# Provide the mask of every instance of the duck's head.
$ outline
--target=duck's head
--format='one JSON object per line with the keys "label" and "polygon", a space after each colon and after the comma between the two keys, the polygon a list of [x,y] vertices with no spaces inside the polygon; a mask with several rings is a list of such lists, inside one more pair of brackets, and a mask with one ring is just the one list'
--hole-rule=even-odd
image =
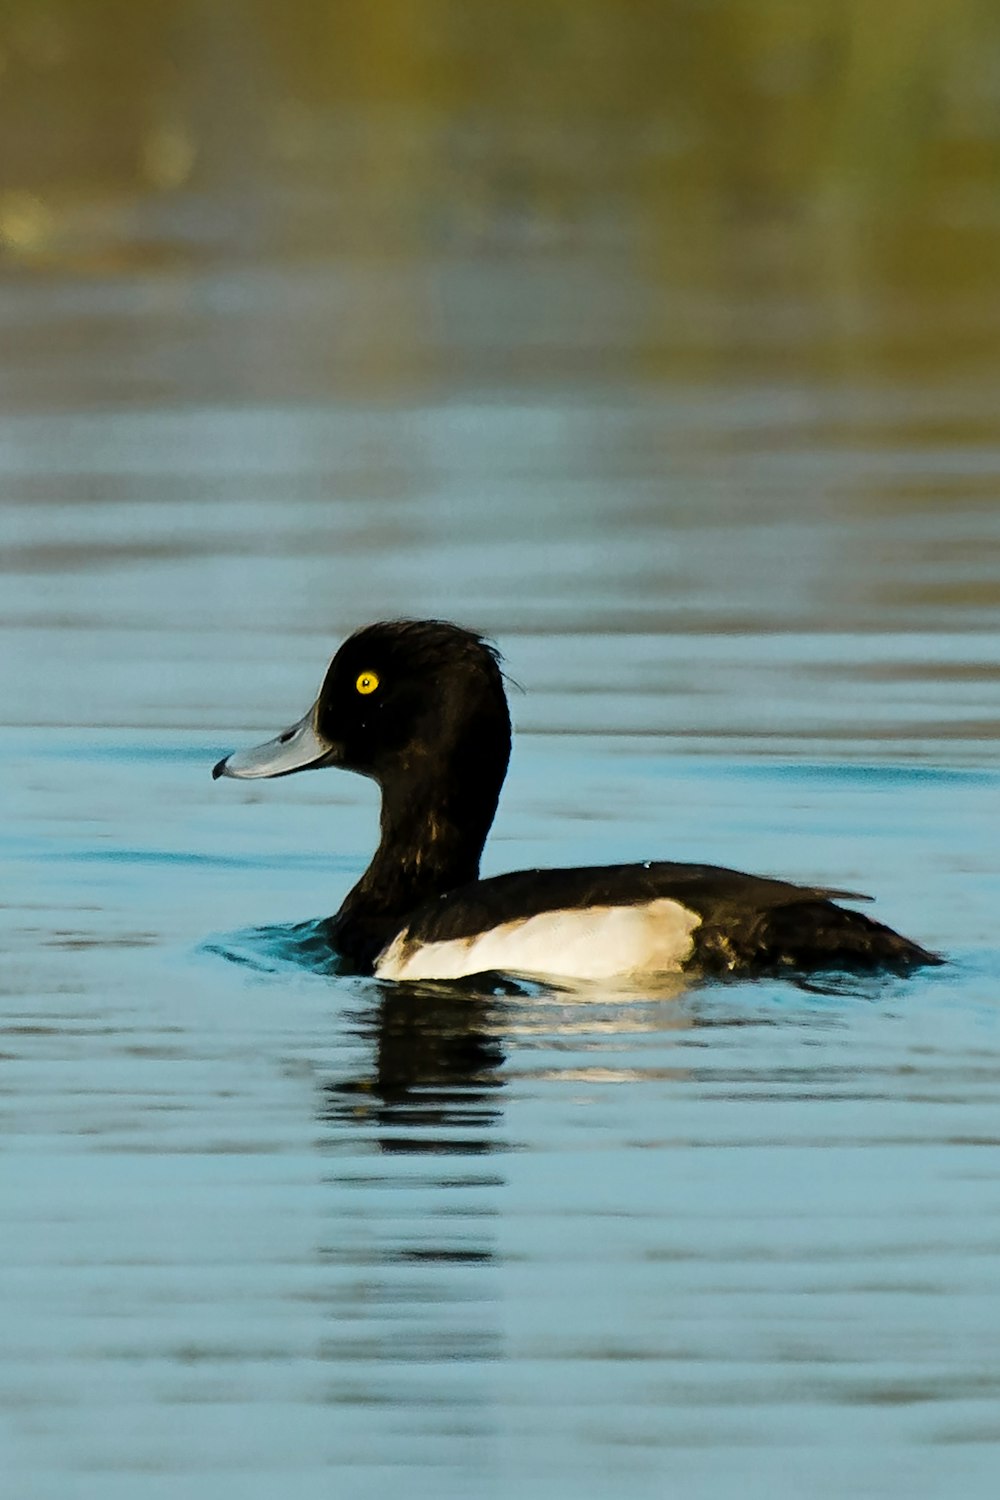
{"label": "duck's head", "polygon": [[213,777],[257,778],[283,776],[302,770],[335,765],[376,779],[385,789],[413,787],[437,779],[443,787],[469,779],[502,782],[510,752],[510,722],[497,651],[479,635],[443,621],[391,621],[367,626],[345,641],[330,664],[317,699],[302,719],[268,742],[222,759],[213,769]]}

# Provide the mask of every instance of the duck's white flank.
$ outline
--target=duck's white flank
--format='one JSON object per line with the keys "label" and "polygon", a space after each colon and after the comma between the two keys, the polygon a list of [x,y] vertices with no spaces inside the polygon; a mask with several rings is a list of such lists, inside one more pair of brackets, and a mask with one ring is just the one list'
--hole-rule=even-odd
{"label": "duck's white flank", "polygon": [[381,953],[374,968],[377,977],[396,980],[454,979],[492,971],[527,977],[597,980],[638,973],[677,972],[692,951],[694,933],[702,918],[675,900],[660,898],[644,904],[549,911],[501,925],[470,937],[423,944],[411,940],[405,928]]}

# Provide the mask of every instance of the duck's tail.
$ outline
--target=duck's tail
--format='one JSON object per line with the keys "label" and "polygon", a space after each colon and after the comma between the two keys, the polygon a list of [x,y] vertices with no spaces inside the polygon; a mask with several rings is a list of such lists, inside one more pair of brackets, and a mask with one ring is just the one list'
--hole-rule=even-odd
{"label": "duck's tail", "polygon": [[757,934],[762,950],[757,961],[778,970],[789,969],[800,971],[835,970],[866,971],[882,970],[903,973],[917,967],[944,964],[944,959],[868,916],[824,899],[809,899],[770,908]]}

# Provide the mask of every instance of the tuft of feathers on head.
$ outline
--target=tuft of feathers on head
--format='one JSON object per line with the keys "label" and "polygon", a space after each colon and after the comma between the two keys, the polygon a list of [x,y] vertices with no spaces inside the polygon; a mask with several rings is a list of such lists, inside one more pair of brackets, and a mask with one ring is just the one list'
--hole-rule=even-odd
{"label": "tuft of feathers on head", "polygon": [[403,617],[366,625],[354,632],[340,649],[356,648],[371,644],[391,654],[398,650],[414,666],[431,666],[443,659],[478,661],[502,675],[502,656],[497,646],[484,636],[448,621],[437,619],[412,619]]}

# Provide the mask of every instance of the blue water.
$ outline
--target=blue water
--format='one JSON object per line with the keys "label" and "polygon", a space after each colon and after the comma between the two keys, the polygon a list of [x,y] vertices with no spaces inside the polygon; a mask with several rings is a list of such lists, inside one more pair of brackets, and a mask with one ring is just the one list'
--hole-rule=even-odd
{"label": "blue water", "polygon": [[[535,64],[536,123],[441,105],[430,181],[412,152],[427,126],[377,105],[309,117],[317,163],[255,174],[239,150],[258,114],[212,136],[215,66],[240,68],[240,6],[182,8],[192,25],[157,47],[124,124],[103,80],[112,171],[123,158],[184,167],[164,89],[186,56],[207,126],[207,177],[173,193],[0,196],[0,1493],[11,1500],[994,1500],[1000,1475],[1000,378],[995,277],[985,272],[997,194],[940,170],[942,197],[910,207],[907,160],[872,152],[871,212],[844,181],[800,206],[776,167],[771,221],[749,218],[757,173],[780,141],[798,149],[797,115],[775,114],[743,182],[731,120],[743,120],[743,89],[827,76],[826,50],[763,55],[734,71],[713,6],[685,12],[733,107],[700,135],[682,102],[663,128],[550,133],[548,70]],[[345,632],[377,617],[442,615],[493,635],[505,653],[518,737],[484,869],[675,857],[867,892],[886,922],[948,957],[910,978],[579,990],[528,985],[415,990],[339,975],[310,925],[336,909],[376,841],[373,786],[331,771],[274,782],[212,784],[211,767],[295,720]],[[88,21],[56,6],[0,51],[11,69],[71,54]],[[895,97],[895,113],[984,132],[986,92]],[[46,94],[21,126],[22,170],[44,135],[53,174],[60,131]],[[932,277],[948,225],[955,293],[941,300]],[[268,93],[281,141],[295,145],[297,115]],[[151,156],[127,133],[167,113]],[[924,76],[916,57],[857,78]],[[439,81],[464,78],[467,27]],[[950,70],[970,47],[932,43]],[[330,204],[339,151],[353,166]]]}
{"label": "blue water", "polygon": [[4,848],[6,997],[3,1029],[3,1355],[0,1366],[7,1482],[18,1496],[169,1496],[375,1494],[396,1483],[415,1495],[696,1495],[991,1494],[998,1449],[1000,1185],[995,1169],[1000,1081],[998,866],[987,809],[998,801],[992,769],[678,754],[644,737],[527,734],[521,738],[488,867],[671,852],[872,888],[882,916],[949,954],[949,966],[904,980],[703,984],[664,993],[395,987],[329,973],[301,923],[331,910],[364,863],[375,828],[370,788],[333,773],[257,788],[210,783],[211,763],[230,743],[202,732],[49,730],[8,731],[0,742],[7,778],[21,793]]}

